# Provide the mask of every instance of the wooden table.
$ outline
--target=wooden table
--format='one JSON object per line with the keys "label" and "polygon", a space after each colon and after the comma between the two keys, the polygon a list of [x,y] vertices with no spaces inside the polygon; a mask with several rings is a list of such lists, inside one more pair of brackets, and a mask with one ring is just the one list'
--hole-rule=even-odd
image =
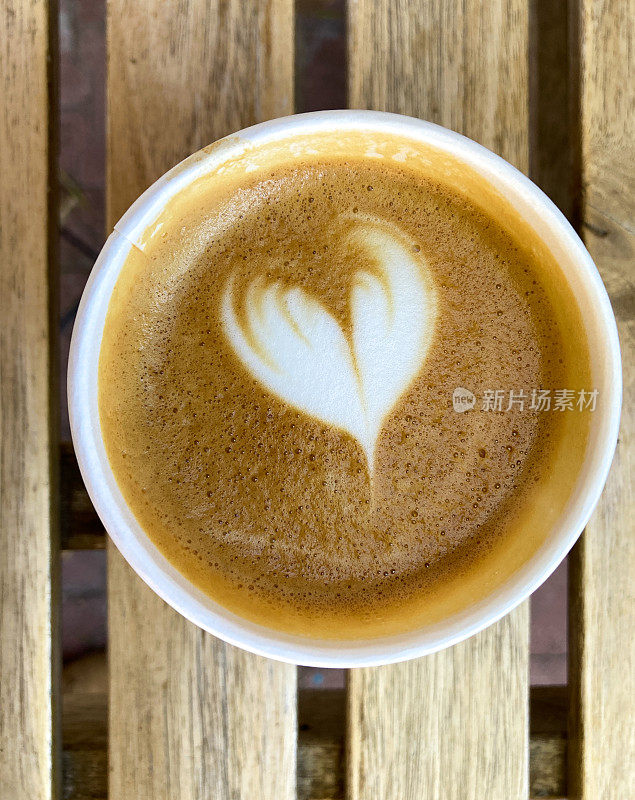
{"label": "wooden table", "polygon": [[[106,761],[105,696],[60,704],[57,634],[59,547],[104,546],[103,534],[78,480],[71,451],[59,453],[56,402],[56,249],[55,8],[43,0],[2,0],[0,7],[0,494],[0,799],[109,798],[113,800],[281,800],[347,797],[357,800],[525,800],[530,796],[627,800],[635,795],[632,503],[628,485],[633,426],[633,370],[626,374],[624,419],[616,460],[602,501],[572,557],[570,596],[570,676],[568,693],[528,689],[529,612],[527,603],[483,633],[445,652],[397,666],[349,671],[346,691],[296,693],[296,668],[247,654],[193,627],[151,592],[109,544],[109,731]],[[553,69],[568,67],[561,53],[551,50],[552,24],[564,7],[541,0],[348,0],[348,77],[350,106],[401,112],[439,122],[482,142],[559,193],[569,181],[574,187],[572,211],[615,304],[625,357],[633,356],[632,234],[633,161],[633,0],[569,0],[573,160],[553,174],[544,171],[554,116],[563,119],[568,110],[543,104],[554,89]],[[171,165],[203,145],[254,122],[294,111],[294,10],[292,0],[108,0],[108,216],[111,225],[138,194]]]}

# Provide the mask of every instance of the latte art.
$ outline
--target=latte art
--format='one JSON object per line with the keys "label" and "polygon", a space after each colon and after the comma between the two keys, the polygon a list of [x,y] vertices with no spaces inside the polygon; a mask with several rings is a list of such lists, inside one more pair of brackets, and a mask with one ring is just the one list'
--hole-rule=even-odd
{"label": "latte art", "polygon": [[255,278],[246,291],[241,315],[237,312],[232,279],[228,281],[223,298],[222,315],[224,330],[235,352],[253,375],[285,402],[325,423],[335,426],[351,434],[363,449],[372,475],[375,445],[384,420],[422,367],[433,336],[436,311],[436,293],[424,259],[418,252],[418,246],[384,224],[367,220],[357,224],[348,235],[350,241],[365,249],[376,267],[376,272],[358,271],[354,274],[349,299],[351,334],[349,339],[336,319],[319,301],[300,288],[267,281],[261,276]]}
{"label": "latte art", "polygon": [[[249,620],[300,635],[343,639],[396,633],[436,622],[477,602],[527,562],[566,503],[585,449],[585,414],[544,414],[516,408],[486,412],[476,403],[454,411],[453,392],[464,386],[477,397],[498,386],[528,393],[532,387],[580,389],[590,384],[586,343],[576,303],[551,253],[484,179],[443,155],[382,141],[375,148],[334,137],[300,158],[295,150],[275,150],[270,159],[246,150],[245,167],[204,177],[177,195],[128,256],[112,295],[103,334],[99,367],[99,404],[102,433],[112,471],[129,508],[162,554],[189,580],[218,603]],[[351,149],[333,157],[333,147]]]}

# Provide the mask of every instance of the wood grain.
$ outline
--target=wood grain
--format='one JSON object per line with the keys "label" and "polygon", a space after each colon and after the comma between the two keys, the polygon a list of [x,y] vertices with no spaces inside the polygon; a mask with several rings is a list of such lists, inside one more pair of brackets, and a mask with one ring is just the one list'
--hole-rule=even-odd
{"label": "wood grain", "polygon": [[[298,800],[344,800],[344,760],[345,694],[343,690],[300,689],[298,693]],[[105,682],[100,692],[87,692],[78,672],[70,692],[64,694],[63,734],[64,742],[63,780],[64,796],[68,800],[105,798],[107,793],[106,729],[107,695]],[[567,703],[566,686],[534,687],[531,694],[530,763],[530,798],[559,798],[566,795]],[[94,668],[89,664],[89,682],[94,684]]]}
{"label": "wood grain", "polygon": [[[422,797],[441,800],[526,800],[528,793],[528,604],[524,604],[505,619],[467,642],[437,655],[396,666],[349,672],[348,789],[350,800],[409,800]],[[496,0],[487,4],[474,0],[379,0],[353,0],[349,7],[349,83],[350,105],[418,116],[458,130],[494,150],[526,172],[528,166],[528,6],[521,0]]]}
{"label": "wood grain", "polygon": [[585,800],[616,800],[633,796],[635,779],[635,661],[633,577],[635,573],[634,503],[632,493],[635,385],[635,296],[633,288],[635,172],[635,91],[632,80],[635,13],[633,0],[581,0],[578,22],[581,89],[579,97],[582,193],[580,210],[583,236],[608,289],[618,323],[624,372],[624,391],[621,429],[614,463],[601,502],[573,554],[570,587],[570,632],[571,736],[570,781],[571,796]]}
{"label": "wood grain", "polygon": [[57,398],[53,342],[54,296],[50,279],[52,210],[49,193],[50,168],[55,148],[50,139],[51,80],[49,7],[47,2],[8,2],[0,6],[0,279],[0,623],[0,797],[21,800],[48,800],[58,795],[56,743],[56,571],[58,548],[56,517],[57,429],[51,398]]}
{"label": "wood grain", "polygon": [[349,4],[349,106],[390,111],[421,117],[461,132],[480,142],[525,171],[528,165],[528,7],[522,0],[492,0],[486,3],[473,0],[352,0]]}
{"label": "wood grain", "polygon": [[[156,597],[131,570],[111,544],[109,551],[110,698],[110,797],[203,800],[270,798],[291,800],[295,792],[296,712],[296,669],[253,656],[228,646],[194,627]],[[230,1],[164,3],[160,0],[111,0],[108,7],[108,211],[111,226],[143,188],[185,155],[244,125],[292,111],[293,21],[291,0]]]}

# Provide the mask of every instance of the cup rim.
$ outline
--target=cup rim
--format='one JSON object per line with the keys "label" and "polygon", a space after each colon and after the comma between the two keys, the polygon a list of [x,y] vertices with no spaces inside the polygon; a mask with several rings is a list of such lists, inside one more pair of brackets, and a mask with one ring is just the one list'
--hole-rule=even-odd
{"label": "cup rim", "polygon": [[[578,538],[596,506],[608,474],[617,441],[621,402],[621,362],[617,328],[607,293],[589,253],[562,213],[532,181],[503,159],[468,138],[432,123],[387,112],[342,110],[293,115],[254,125],[220,141],[220,145],[191,155],[163,175],[138,198],[115,225],[95,263],[80,302],[72,334],[68,370],[68,397],[71,432],[81,474],[94,506],[112,540],[133,569],[165,601],[194,624],[235,646],[285,662],[310,666],[345,668],[389,664],[432,653],[458,643],[494,623],[522,602],[556,569]],[[200,591],[172,566],[147,536],[124,501],[109,464],[101,434],[96,396],[97,363],[105,317],[111,293],[127,254],[172,196],[195,179],[219,164],[237,156],[246,147],[323,131],[368,131],[403,136],[446,151],[480,171],[491,182],[499,181],[540,218],[566,251],[593,302],[596,326],[602,335],[605,376],[604,410],[595,427],[598,448],[588,448],[569,506],[541,546],[525,564],[501,586],[470,607],[435,624],[404,634],[369,639],[321,640],[283,633],[251,622],[231,612]]]}

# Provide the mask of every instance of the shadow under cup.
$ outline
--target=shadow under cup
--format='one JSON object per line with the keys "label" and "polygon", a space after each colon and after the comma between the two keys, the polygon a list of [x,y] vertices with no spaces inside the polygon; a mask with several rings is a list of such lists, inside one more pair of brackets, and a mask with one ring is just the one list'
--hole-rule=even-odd
{"label": "shadow under cup", "polygon": [[[450,646],[491,624],[522,601],[553,572],[578,537],[596,505],[608,473],[617,438],[621,395],[621,367],[616,325],[603,283],[585,247],[561,213],[533,183],[503,160],[468,139],[431,123],[381,112],[345,111],[299,115],[256,125],[200,151],[172,169],[144,193],[117,224],[99,256],[81,301],[71,343],[68,379],[69,408],[73,440],[85,485],[109,535],[136,572],[169,604],[198,626],[239,647],[283,661],[315,666],[344,667],[384,664],[419,656]],[[474,587],[464,587],[469,603],[447,605],[447,611],[415,630],[395,635],[347,640],[317,639],[284,633],[253,623],[227,610],[198,589],[172,566],[146,535],[125,502],[110,467],[101,432],[98,404],[98,363],[104,325],[112,291],[131,248],[144,248],[167,204],[184,192],[194,191],[198,182],[217,178],[227,185],[272,164],[322,152],[328,157],[360,150],[360,141],[364,151],[378,158],[427,159],[448,184],[458,166],[464,191],[466,175],[475,174],[481,186],[484,178],[494,194],[500,194],[542,241],[560,267],[581,314],[589,346],[592,386],[598,391],[595,411],[590,417],[585,457],[563,511],[549,525],[547,536],[527,550],[519,540],[516,552],[505,555],[506,571],[495,567],[477,577]],[[567,470],[566,447],[559,456],[561,469]]]}

